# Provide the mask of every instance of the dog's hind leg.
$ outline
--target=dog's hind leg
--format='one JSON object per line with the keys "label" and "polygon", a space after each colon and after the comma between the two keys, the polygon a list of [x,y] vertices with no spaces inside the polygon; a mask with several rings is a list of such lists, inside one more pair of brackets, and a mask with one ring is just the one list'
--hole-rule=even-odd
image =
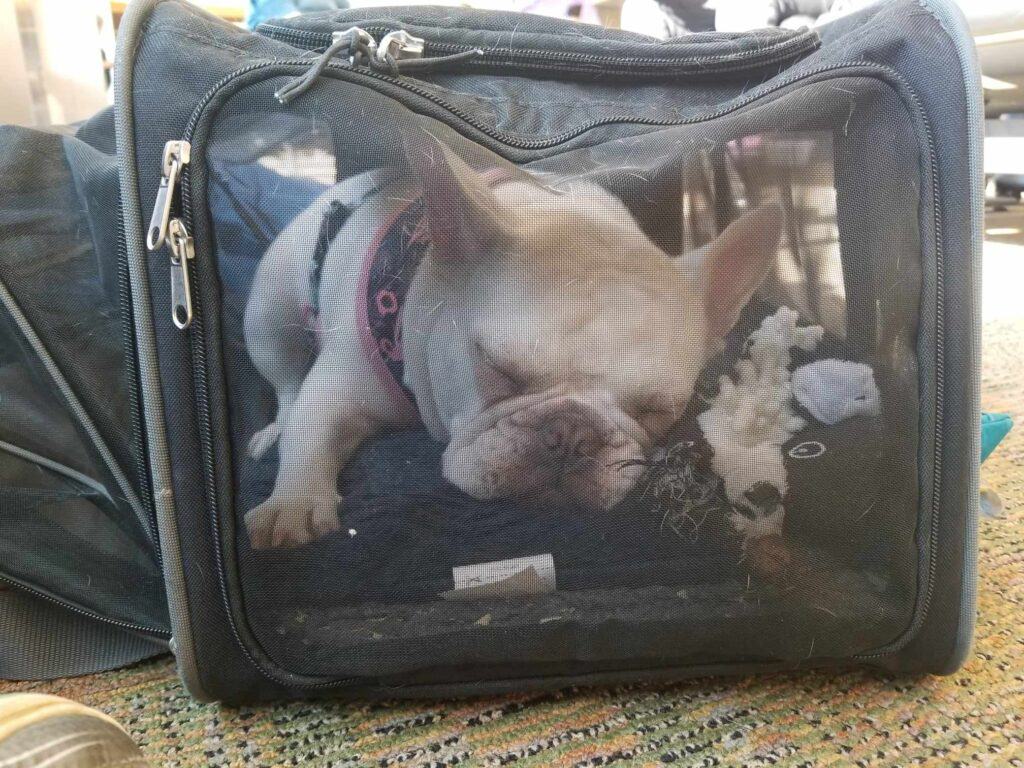
{"label": "dog's hind leg", "polygon": [[247,446],[247,453],[254,459],[260,458],[279,438],[282,430],[287,422],[292,407],[298,395],[299,387],[289,382],[275,389],[278,402],[276,419],[263,428],[254,433]]}
{"label": "dog's hind leg", "polygon": [[277,412],[274,420],[254,434],[249,442],[247,450],[251,457],[259,458],[277,441],[301,388],[303,380],[313,364],[316,353],[313,333],[308,327],[301,302],[292,297],[284,297],[269,284],[272,275],[257,275],[257,283],[253,290],[253,297],[246,309],[245,326],[245,337],[248,353],[258,371],[274,389],[277,402]]}

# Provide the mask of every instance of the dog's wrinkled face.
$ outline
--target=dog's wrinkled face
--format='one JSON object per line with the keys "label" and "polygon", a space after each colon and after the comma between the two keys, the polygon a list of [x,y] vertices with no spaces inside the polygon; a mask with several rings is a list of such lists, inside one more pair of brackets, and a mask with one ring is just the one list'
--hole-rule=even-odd
{"label": "dog's wrinkled face", "polygon": [[[452,154],[435,143],[428,150],[412,146],[413,166],[422,184],[434,249],[427,268],[440,280],[454,282],[460,305],[450,322],[429,332],[444,339],[431,347],[460,346],[468,359],[472,397],[463,398],[446,421],[449,443],[443,458],[444,477],[476,498],[523,497],[533,500],[569,500],[591,508],[609,509],[624,498],[643,470],[638,464],[681,416],[691,398],[696,378],[774,262],[783,217],[777,205],[764,206],[740,218],[702,252],[671,259],[648,239],[619,199],[592,183],[557,192],[522,177],[492,186]],[[443,365],[432,368],[432,397],[441,404],[459,395],[445,392]]]}

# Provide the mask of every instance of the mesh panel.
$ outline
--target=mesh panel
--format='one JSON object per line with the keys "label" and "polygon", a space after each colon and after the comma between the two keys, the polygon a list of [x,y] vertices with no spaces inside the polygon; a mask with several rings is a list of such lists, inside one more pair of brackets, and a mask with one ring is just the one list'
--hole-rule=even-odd
{"label": "mesh panel", "polygon": [[[655,128],[624,122],[508,161],[469,131],[416,114],[384,94],[329,79],[285,109],[271,97],[283,78],[245,87],[226,102],[192,160],[206,169],[234,484],[238,596],[255,639],[274,662],[294,672],[332,676],[403,673],[408,680],[558,672],[587,668],[841,657],[868,651],[896,637],[909,623],[916,593],[917,327],[921,258],[917,227],[918,150],[909,120],[890,90],[867,78],[812,85],[713,120]],[[480,111],[515,119],[508,106],[462,92]],[[531,103],[529,124],[546,104]]]}
{"label": "mesh panel", "polygon": [[[131,405],[131,350],[123,331],[127,313],[118,271],[118,200],[116,158],[75,137],[18,128],[5,128],[0,136],[2,167],[0,179],[2,250],[0,257],[0,538],[0,576],[105,618],[159,632],[167,631],[166,602],[149,512],[137,421]],[[85,127],[109,143],[110,126],[100,119]]]}

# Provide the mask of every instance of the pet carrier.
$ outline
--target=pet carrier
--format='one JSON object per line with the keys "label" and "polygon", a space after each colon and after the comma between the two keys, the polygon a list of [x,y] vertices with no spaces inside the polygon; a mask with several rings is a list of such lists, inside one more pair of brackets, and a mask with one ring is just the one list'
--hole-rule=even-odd
{"label": "pet carrier", "polygon": [[[981,100],[971,42],[959,10],[944,0],[885,2],[817,29],[698,34],[665,41],[550,18],[446,8],[370,9],[308,14],[241,31],[177,0],[135,0],[122,20],[115,82],[117,153],[84,137],[7,134],[4,208],[6,351],[5,408],[5,580],[139,637],[136,655],[154,648],[169,624],[181,673],[196,696],[237,701],[321,695],[441,695],[863,663],[901,672],[951,672],[966,655],[972,633],[976,551]],[[15,141],[47,144],[21,158]]]}

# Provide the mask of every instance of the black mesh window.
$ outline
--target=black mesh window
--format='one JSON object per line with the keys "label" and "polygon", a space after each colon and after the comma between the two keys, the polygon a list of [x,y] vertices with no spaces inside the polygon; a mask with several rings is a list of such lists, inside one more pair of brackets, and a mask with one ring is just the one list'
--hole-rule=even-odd
{"label": "black mesh window", "polygon": [[[272,100],[280,77],[241,90],[220,109],[204,146],[193,147],[193,162],[203,163],[213,244],[198,268],[216,268],[234,492],[236,572],[249,627],[272,661],[299,673],[335,676],[403,672],[409,680],[607,667],[837,657],[866,652],[893,639],[908,626],[917,591],[917,325],[921,263],[918,223],[918,150],[909,121],[892,92],[873,80],[850,78],[764,99],[712,121],[680,117],[676,125],[617,124],[530,152],[485,141],[470,128],[421,116],[386,95],[328,78],[286,108]],[[521,105],[460,93],[481,115],[548,114],[559,105]]]}

